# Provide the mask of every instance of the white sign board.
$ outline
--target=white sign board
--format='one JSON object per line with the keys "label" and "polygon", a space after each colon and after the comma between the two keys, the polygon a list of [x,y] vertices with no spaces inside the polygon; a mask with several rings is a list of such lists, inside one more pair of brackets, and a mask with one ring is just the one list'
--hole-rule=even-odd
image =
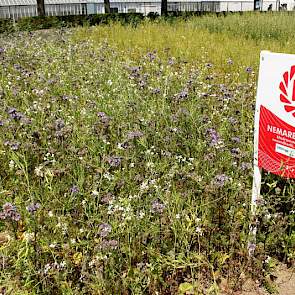
{"label": "white sign board", "polygon": [[[260,193],[261,173],[262,168],[269,172],[289,178],[295,178],[295,55],[275,53],[265,51],[261,51],[260,62],[255,115],[254,148],[254,170],[252,200],[252,209],[254,213],[258,197]],[[254,227],[251,232],[255,235],[256,228]]]}

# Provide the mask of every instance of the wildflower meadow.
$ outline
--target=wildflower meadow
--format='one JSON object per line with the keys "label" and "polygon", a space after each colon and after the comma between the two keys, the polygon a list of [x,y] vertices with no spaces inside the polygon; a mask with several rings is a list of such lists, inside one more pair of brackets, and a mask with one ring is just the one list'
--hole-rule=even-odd
{"label": "wildflower meadow", "polygon": [[[257,239],[249,245],[249,229],[254,220],[250,212],[253,166],[253,137],[255,100],[260,50],[295,53],[294,14],[251,14],[223,17],[207,16],[186,19],[145,21],[136,26],[116,24],[102,26],[14,33],[0,36],[0,287],[3,294],[236,294],[247,279],[257,281],[269,292],[275,292],[275,283],[272,279],[272,271],[279,262],[291,267],[295,264],[294,180],[263,173],[262,190],[257,209]],[[253,250],[253,255],[249,257],[249,249]]]}

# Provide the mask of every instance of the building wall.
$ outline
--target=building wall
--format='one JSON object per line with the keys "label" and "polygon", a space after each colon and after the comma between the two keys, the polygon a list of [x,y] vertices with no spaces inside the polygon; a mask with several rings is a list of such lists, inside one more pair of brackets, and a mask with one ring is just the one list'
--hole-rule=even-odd
{"label": "building wall", "polygon": [[[210,12],[233,11],[252,11],[254,8],[254,1],[244,0],[210,1],[191,1],[185,0],[172,1],[168,1],[168,11],[206,11]],[[45,9],[47,15],[68,15],[91,14],[104,13],[104,7],[103,0],[45,0]],[[32,4],[37,2],[34,0],[1,0],[4,2],[0,2],[0,18],[12,18],[16,19],[27,16],[33,16],[37,15],[37,6]],[[151,12],[160,14],[161,10],[161,0],[149,0],[145,1],[135,0],[119,0],[111,1],[111,9],[115,12],[127,13],[128,12],[137,12],[146,15]],[[273,11],[278,10],[279,4],[286,4],[287,9],[290,10],[294,9],[295,4],[295,0],[283,0],[277,1],[272,0],[268,1],[260,0],[260,10],[267,11],[271,4]],[[11,4],[18,4],[20,3],[27,3],[27,5],[8,5]]]}

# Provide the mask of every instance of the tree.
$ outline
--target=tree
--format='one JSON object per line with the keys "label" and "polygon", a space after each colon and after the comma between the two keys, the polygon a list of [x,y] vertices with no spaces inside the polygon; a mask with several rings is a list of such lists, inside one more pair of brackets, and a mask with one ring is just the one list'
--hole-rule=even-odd
{"label": "tree", "polygon": [[105,13],[110,13],[110,0],[104,0],[104,3]]}
{"label": "tree", "polygon": [[38,16],[45,16],[45,5],[44,0],[37,0],[37,10]]}
{"label": "tree", "polygon": [[167,5],[168,7],[167,2],[167,0],[161,0],[161,15],[165,15],[163,16],[167,15],[168,10]]}

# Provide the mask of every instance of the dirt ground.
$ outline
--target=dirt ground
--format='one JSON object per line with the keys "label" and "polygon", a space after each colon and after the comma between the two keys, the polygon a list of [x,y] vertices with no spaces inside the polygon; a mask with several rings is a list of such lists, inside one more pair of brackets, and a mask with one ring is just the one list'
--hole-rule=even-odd
{"label": "dirt ground", "polygon": [[[277,277],[274,282],[276,289],[278,293],[274,293],[272,294],[285,295],[295,295],[295,270],[294,268],[290,269],[287,269],[287,267],[283,265],[280,265],[274,274]],[[233,295],[265,295],[270,294],[267,292],[252,281],[247,281],[243,288],[243,291],[240,292]]]}

